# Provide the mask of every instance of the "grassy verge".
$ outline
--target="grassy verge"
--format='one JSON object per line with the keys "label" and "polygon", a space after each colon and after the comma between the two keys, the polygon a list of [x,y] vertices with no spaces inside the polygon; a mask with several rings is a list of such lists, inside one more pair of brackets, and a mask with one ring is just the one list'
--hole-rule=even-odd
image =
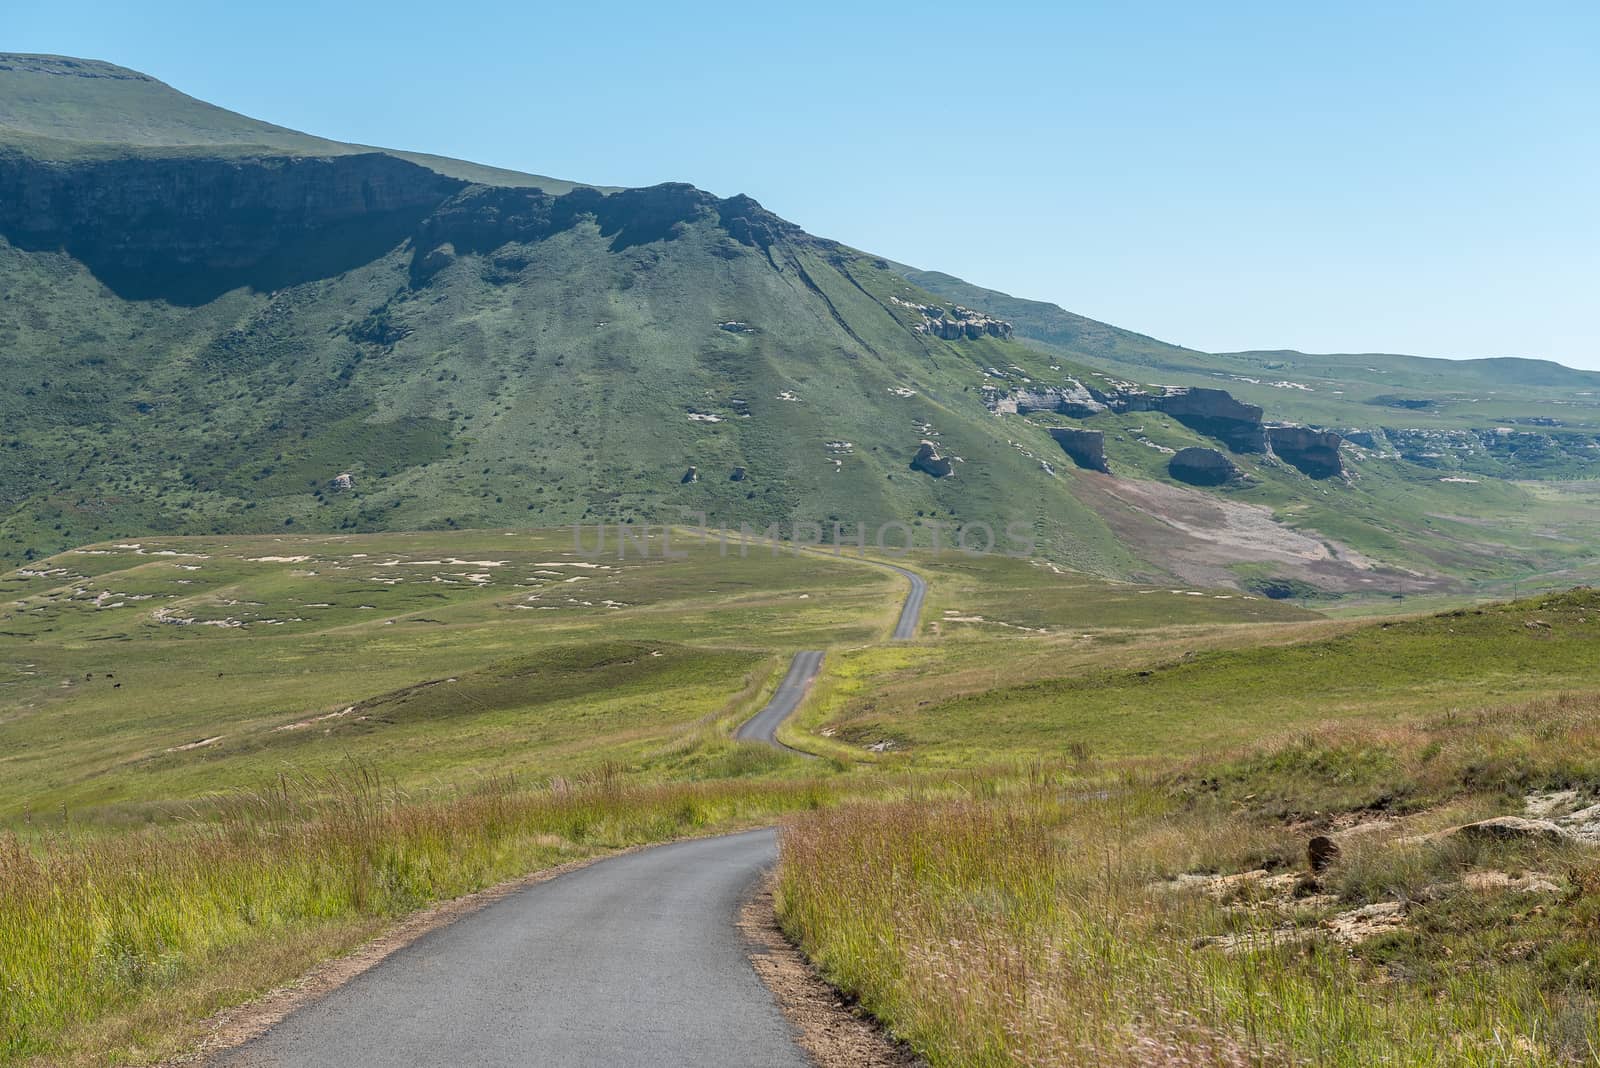
{"label": "grassy verge", "polygon": [[[1593,846],[1534,838],[1498,841],[1450,829],[1487,816],[1523,813],[1529,795],[1570,790],[1569,807],[1600,800],[1600,698],[1570,696],[1472,714],[1452,713],[1401,728],[1337,723],[1282,744],[1117,776],[1074,769],[1041,770],[1013,786],[976,782],[965,799],[846,806],[791,818],[784,834],[779,909],[786,928],[829,977],[925,1054],[932,1065],[1560,1065],[1600,1063],[1600,860]],[[1342,855],[1319,875],[1307,867],[1308,838],[1331,835]]]}
{"label": "grassy verge", "polygon": [[358,768],[340,777],[229,797],[204,824],[115,835],[98,832],[0,835],[0,1063],[96,1064],[145,1062],[184,1048],[209,1014],[289,980],[323,957],[349,948],[405,913],[542,868],[626,846],[737,827],[828,803],[844,789],[835,780],[741,781],[641,785],[602,775],[588,782],[522,785],[507,779],[436,797],[410,796]]}

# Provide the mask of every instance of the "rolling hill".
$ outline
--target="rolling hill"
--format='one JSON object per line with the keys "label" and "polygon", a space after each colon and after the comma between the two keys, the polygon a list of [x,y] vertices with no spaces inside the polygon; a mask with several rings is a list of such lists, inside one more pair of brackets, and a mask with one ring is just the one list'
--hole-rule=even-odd
{"label": "rolling hill", "polygon": [[[73,544],[146,534],[422,529],[635,521],[843,529],[903,522],[927,543],[935,527],[966,528],[973,545],[1020,523],[1050,560],[1109,577],[1243,587],[1273,596],[1332,598],[1491,590],[1516,581],[1575,582],[1597,569],[1592,527],[1600,497],[1587,483],[1525,481],[1592,477],[1599,419],[1586,375],[1536,363],[1453,364],[1404,358],[1199,353],[887,260],[808,233],[742,196],[722,198],[684,184],[614,190],[412,153],[329,141],[214,108],[140,73],[88,60],[0,54],[0,560],[29,560]],[[1200,450],[1230,478],[1214,488],[1186,484],[1171,464],[1182,450]]]}

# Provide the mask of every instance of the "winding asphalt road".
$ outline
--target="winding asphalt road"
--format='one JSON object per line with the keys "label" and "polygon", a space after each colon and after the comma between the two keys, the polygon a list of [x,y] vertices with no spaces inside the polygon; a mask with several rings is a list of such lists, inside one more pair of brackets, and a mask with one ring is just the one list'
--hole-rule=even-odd
{"label": "winding asphalt road", "polygon": [[776,734],[778,727],[794,712],[813,684],[820,670],[824,653],[817,651],[806,651],[796,654],[787,673],[768,704],[755,716],[739,727],[734,736],[738,740],[759,741],[778,748],[798,753],[778,740]]}
{"label": "winding asphalt road", "polygon": [[236,1068],[646,1068],[805,1068],[810,1064],[773,998],[751,966],[734,921],[743,896],[776,857],[775,831],[762,830],[666,845],[610,859],[519,892],[422,938],[213,1064]]}
{"label": "winding asphalt road", "polygon": [[910,583],[910,588],[892,636],[896,640],[908,640],[915,637],[927,589],[926,581],[918,574],[910,570],[891,564],[877,565],[889,569],[908,579]]}
{"label": "winding asphalt road", "polygon": [[[810,690],[820,670],[824,654],[819,651],[804,651],[795,655],[785,676],[769,703],[751,719],[739,727],[734,736],[738,740],[757,741],[803,756],[812,756],[788,746],[777,739],[776,733],[781,724],[793,713]],[[915,572],[890,564],[873,561],[862,561],[894,572],[908,579],[910,588],[892,634],[893,640],[908,640],[915,637],[927,588],[926,581]]]}
{"label": "winding asphalt road", "polygon": [[[738,909],[761,874],[777,861],[776,831],[761,830],[670,844],[615,857],[522,890],[418,939],[335,991],[289,1015],[261,1036],[210,1061],[217,1068],[670,1068],[804,1068],[811,1064],[772,996],[755,973],[735,924]],[[822,652],[798,653],[771,702],[735,735],[781,747],[774,732],[807,694],[821,667]],[[927,585],[919,575],[881,563],[911,580],[911,589],[893,635],[900,641],[914,636]]]}

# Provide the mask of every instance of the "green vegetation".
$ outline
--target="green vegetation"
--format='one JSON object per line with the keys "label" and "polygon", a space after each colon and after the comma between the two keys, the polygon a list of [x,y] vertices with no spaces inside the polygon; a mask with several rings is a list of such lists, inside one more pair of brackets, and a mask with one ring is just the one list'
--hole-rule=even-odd
{"label": "green vegetation", "polygon": [[541,776],[591,773],[611,762],[662,777],[699,777],[738,757],[718,727],[753,710],[792,649],[869,641],[892,622],[896,577],[848,560],[757,551],[724,558],[716,546],[652,538],[647,559],[631,544],[627,558],[577,555],[571,533],[495,532],[453,534],[145,540],[86,547],[0,578],[0,815],[122,824],[162,819],[210,791],[268,782],[286,767],[319,776],[353,758],[374,763],[404,788],[511,773]]}
{"label": "green vegetation", "polygon": [[[0,1023],[8,1063],[150,1062],[184,1049],[201,1021],[369,938],[409,911],[534,870],[628,845],[745,826],[793,813],[783,871],[784,922],[827,972],[938,1064],[1137,1063],[1157,1046],[1201,1063],[1367,1063],[1388,1043],[1405,1052],[1459,1032],[1454,1063],[1493,1064],[1494,1042],[1513,1042],[1529,1063],[1567,1063],[1592,1039],[1595,996],[1579,936],[1594,920],[1589,847],[1530,843],[1420,845],[1413,839],[1469,820],[1522,810],[1525,795],[1562,790],[1600,799],[1589,646],[1600,620],[1600,595],[1587,591],[1383,621],[1333,621],[1289,604],[1230,591],[1113,583],[1037,561],[921,552],[910,560],[931,582],[919,640],[885,645],[904,580],[832,550],[724,552],[683,532],[623,554],[578,555],[569,532],[498,531],[146,539],[90,545],[0,576],[0,866],[0,965],[13,992]],[[784,735],[821,762],[729,741],[729,731],[765,699],[793,648],[827,649],[825,678]],[[1296,872],[1309,833],[1340,833],[1344,855],[1313,889]],[[1358,937],[1339,934],[1357,909],[1392,917],[1404,919]]]}
{"label": "green vegetation", "polygon": [[210,1014],[292,979],[318,960],[351,949],[408,912],[538,870],[628,846],[771,821],[778,813],[832,802],[839,788],[810,782],[734,782],[640,786],[609,777],[531,785],[504,776],[468,789],[413,795],[394,789],[365,768],[353,766],[334,776],[222,797],[211,820],[196,825],[109,836],[0,836],[0,971],[6,985],[0,1003],[0,1063],[103,1064],[111,1057],[142,1062],[183,1051]]}
{"label": "green vegetation", "polygon": [[[22,1064],[149,1063],[185,1049],[206,1015],[255,996],[426,905],[614,848],[791,817],[782,876],[783,921],[828,974],[938,1064],[1574,1064],[1600,1061],[1600,878],[1592,846],[1565,832],[1498,841],[1443,831],[1488,816],[1600,807],[1599,594],[1572,587],[1598,576],[1600,377],[1532,362],[1197,353],[811,237],[749,201],[676,186],[616,191],[326,141],[227,112],[105,63],[0,55],[0,191],[46,183],[53,212],[19,216],[0,194],[0,562],[0,665],[0,1062]],[[1082,383],[1104,390],[1151,382],[1223,387],[1283,418],[1349,431],[1348,478],[1311,479],[1269,455],[1233,454],[1241,479],[1203,492],[1169,476],[1174,451],[1223,443],[1160,412],[995,414],[997,395]],[[669,522],[869,548],[886,522],[932,584],[917,641],[887,644],[904,580],[826,548],[718,545]],[[826,650],[824,675],[782,736],[817,760],[730,740],[799,648]],[[194,218],[186,202],[120,216],[119,192],[216,182],[273,192],[240,216]],[[943,299],[1015,322],[948,341],[923,318]],[[1063,425],[1102,430],[1111,475],[1078,469],[1048,432]],[[1308,835],[1333,834],[1342,852],[1326,872],[1302,870]],[[960,541],[1010,550],[1014,528],[1035,539],[1029,559],[952,551]],[[590,556],[559,523],[608,524],[612,541]],[[946,478],[908,467],[923,439],[950,460]],[[646,546],[616,541],[615,523],[656,524]],[[376,174],[387,198],[345,197]]]}
{"label": "green vegetation", "polygon": [[1600,636],[1600,592],[1582,590],[1532,601],[1461,608],[1437,616],[1375,623],[1311,623],[1249,631],[1165,628],[1147,636],[1079,631],[1047,636],[1019,654],[1017,640],[990,640],[917,655],[894,650],[865,650],[845,657],[831,690],[809,711],[806,723],[847,738],[890,739],[904,758],[918,764],[968,765],[1006,756],[1058,755],[1085,750],[1104,757],[1158,757],[1175,752],[1220,752],[1257,740],[1296,734],[1324,721],[1387,723],[1454,708],[1480,707],[1600,687],[1600,663],[1589,653]]}
{"label": "green vegetation", "polygon": [[[973,774],[961,780],[969,797],[853,805],[790,820],[778,888],[783,924],[824,972],[937,1066],[1069,1064],[1575,1065],[1600,1058],[1600,862],[1593,845],[1473,838],[1447,829],[1489,815],[1524,812],[1526,792],[1575,789],[1590,803],[1600,791],[1599,704],[1591,696],[1431,718],[1402,728],[1330,721],[1302,737],[1216,764],[1172,755],[1133,774],[1094,761],[1036,766],[1009,782]],[[1341,856],[1321,874],[1307,867],[1307,836],[1328,833],[1341,843]]]}
{"label": "green vegetation", "polygon": [[[627,520],[842,528],[842,536],[905,522],[925,548],[944,529],[1029,529],[1046,559],[1105,578],[1291,591],[1320,607],[1410,595],[1505,594],[1555,573],[1568,585],[1600,571],[1592,530],[1600,499],[1593,483],[1551,492],[1510,481],[1592,475],[1597,401],[1584,374],[1519,362],[1467,366],[1455,380],[1430,361],[1329,359],[1305,369],[1293,357],[1206,356],[884,260],[802,232],[743,197],[720,200],[685,186],[613,191],[323,140],[215,108],[142,75],[90,61],[0,56],[0,182],[48,182],[57,210],[47,218],[0,215],[0,345],[8,365],[0,407],[0,562],[28,562],[86,542],[154,536],[459,529]],[[1373,431],[1344,456],[1353,478],[1315,482],[1267,456],[1237,456],[1250,481],[1209,494],[1174,485],[1162,450],[1220,443],[1153,413],[1081,421],[1106,431],[1113,480],[1077,470],[1046,431],[1065,416],[994,416],[992,391],[1125,381],[1220,385],[1264,406],[1267,417]],[[303,189],[383,183],[394,203],[331,202],[328,217],[306,218],[265,204],[246,218],[191,219],[173,230],[111,195],[121,188],[197,188],[246,173],[272,204],[320,201]],[[923,312],[944,296],[1014,320],[1024,341],[985,334],[948,341],[926,331]],[[907,466],[924,438],[952,457],[952,476],[934,479]],[[1448,386],[1455,400],[1410,409],[1375,402]]]}

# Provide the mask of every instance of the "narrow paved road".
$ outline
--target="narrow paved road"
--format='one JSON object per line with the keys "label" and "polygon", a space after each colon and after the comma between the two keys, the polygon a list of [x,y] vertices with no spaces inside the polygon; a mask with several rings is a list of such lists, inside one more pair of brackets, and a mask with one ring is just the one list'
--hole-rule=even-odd
{"label": "narrow paved road", "polygon": [[326,997],[296,1012],[261,1037],[213,1063],[231,1068],[658,1068],[805,1068],[810,1062],[795,1043],[794,1033],[750,964],[734,921],[745,892],[776,858],[775,831],[765,830],[672,844],[611,859],[539,884],[425,936]]}
{"label": "narrow paved road", "polygon": [[779,748],[790,749],[777,739],[776,731],[785,719],[794,712],[813,684],[820,669],[824,653],[817,651],[806,651],[796,654],[785,677],[769,702],[759,713],[740,727],[733,736],[739,740],[759,741]]}
{"label": "narrow paved road", "polygon": [[926,581],[918,574],[908,569],[890,564],[880,565],[899,574],[910,581],[910,588],[892,636],[896,640],[909,640],[916,636],[920,617],[927,589]]}
{"label": "narrow paved road", "polygon": [[[783,722],[793,713],[810,690],[819,673],[824,654],[818,651],[804,651],[796,654],[785,677],[767,705],[751,719],[739,727],[734,736],[738,740],[757,741],[804,756],[814,755],[785,745],[777,739],[776,732]],[[911,585],[892,634],[893,640],[908,640],[915,637],[927,588],[926,581],[917,573],[895,565],[866,560],[871,564],[894,572],[908,579]]]}
{"label": "narrow paved road", "polygon": [[[769,830],[670,844],[610,859],[528,888],[424,936],[325,997],[294,1012],[260,1037],[211,1061],[218,1068],[568,1068],[805,1068],[811,1063],[797,1045],[794,1032],[752,968],[735,925],[737,909],[760,875],[776,861],[776,831]],[[807,694],[821,667],[822,652],[799,652],[772,700],[735,735],[781,747],[774,732]],[[911,588],[892,636],[899,641],[914,637],[926,589],[924,579],[907,569],[881,564],[911,580]]]}

